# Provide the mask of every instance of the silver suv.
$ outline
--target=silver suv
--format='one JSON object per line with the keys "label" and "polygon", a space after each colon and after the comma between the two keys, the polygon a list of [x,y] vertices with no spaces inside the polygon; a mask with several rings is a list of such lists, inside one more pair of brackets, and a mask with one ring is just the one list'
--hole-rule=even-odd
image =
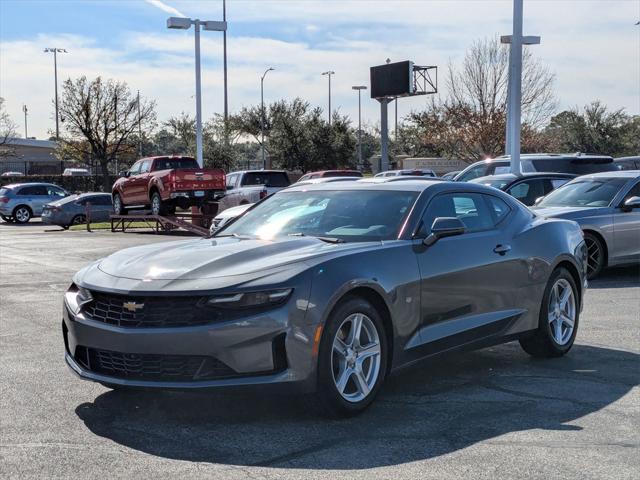
{"label": "silver suv", "polygon": [[21,183],[6,185],[0,188],[0,217],[6,222],[15,222],[23,224],[28,222],[33,217],[40,216],[45,205],[52,202],[68,196],[69,192],[56,185],[47,183]]}

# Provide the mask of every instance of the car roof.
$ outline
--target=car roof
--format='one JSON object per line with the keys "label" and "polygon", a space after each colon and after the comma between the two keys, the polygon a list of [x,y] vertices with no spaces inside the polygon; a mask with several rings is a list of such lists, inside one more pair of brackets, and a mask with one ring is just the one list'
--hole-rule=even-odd
{"label": "car roof", "polygon": [[258,173],[287,173],[286,170],[281,170],[263,169],[259,169],[257,170],[247,170],[235,171],[227,173],[227,175],[235,174]]}
{"label": "car roof", "polygon": [[313,178],[304,180],[300,180],[293,185],[313,184],[322,183],[329,183],[359,180],[361,179],[361,177],[349,176],[338,176],[336,177],[325,177]]}
{"label": "car roof", "polygon": [[476,183],[489,180],[512,180],[514,181],[519,179],[536,178],[540,177],[545,178],[553,177],[554,178],[575,178],[577,174],[554,172],[524,172],[519,175],[511,173],[505,173],[480,177],[470,180],[472,182]]}
{"label": "car roof", "polygon": [[584,175],[576,178],[581,179],[589,179],[593,178],[598,179],[608,179],[619,178],[632,179],[640,177],[640,170],[622,170],[616,171],[601,172]]}
{"label": "car roof", "polygon": [[78,197],[91,196],[111,196],[111,194],[103,192],[86,192],[78,195]]}
{"label": "car roof", "polygon": [[25,182],[21,183],[17,183],[5,185],[1,186],[0,188],[18,188],[26,186],[54,186],[60,188],[64,188],[52,183],[42,182]]}
{"label": "car roof", "polygon": [[[434,185],[448,184],[455,185],[455,183],[432,178],[428,180],[416,179],[410,178],[406,180],[399,181],[384,177],[385,178],[370,178],[353,181],[316,183],[297,186],[295,184],[286,189],[287,192],[298,191],[321,190],[367,190],[412,191],[421,192]],[[477,187],[485,187],[483,186],[477,185]]]}

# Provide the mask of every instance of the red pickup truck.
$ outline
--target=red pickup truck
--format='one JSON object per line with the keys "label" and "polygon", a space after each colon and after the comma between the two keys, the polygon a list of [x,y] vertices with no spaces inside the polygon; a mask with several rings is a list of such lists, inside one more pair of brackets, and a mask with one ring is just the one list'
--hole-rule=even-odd
{"label": "red pickup truck", "polygon": [[206,202],[216,200],[224,195],[226,187],[226,180],[224,171],[217,169],[201,169],[194,158],[182,156],[159,156],[140,159],[127,171],[121,173],[121,177],[114,184],[112,188],[113,205],[115,214],[119,215],[126,214],[127,210],[134,207],[145,208],[150,207],[153,215],[174,214],[176,206],[186,208],[193,206],[200,206]]}

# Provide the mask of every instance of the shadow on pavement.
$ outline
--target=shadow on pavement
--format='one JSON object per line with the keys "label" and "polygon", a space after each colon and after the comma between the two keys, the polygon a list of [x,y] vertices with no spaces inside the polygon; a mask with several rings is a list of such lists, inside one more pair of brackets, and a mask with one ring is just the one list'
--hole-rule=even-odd
{"label": "shadow on pavement", "polygon": [[634,266],[614,267],[606,269],[595,279],[589,282],[589,289],[612,288],[640,287],[640,265],[632,265]]}
{"label": "shadow on pavement", "polygon": [[354,419],[331,420],[318,416],[308,405],[307,398],[290,396],[264,396],[259,390],[240,395],[223,393],[202,394],[162,392],[110,391],[76,408],[76,413],[92,432],[127,447],[161,457],[191,461],[250,466],[277,466],[282,468],[361,469],[400,464],[447,454],[506,433],[533,429],[556,430],[581,430],[580,426],[571,422],[611,405],[638,384],[639,354],[577,344],[566,357],[550,360],[535,360],[522,353],[516,343],[461,355],[440,357],[389,378],[380,395],[369,410]]}

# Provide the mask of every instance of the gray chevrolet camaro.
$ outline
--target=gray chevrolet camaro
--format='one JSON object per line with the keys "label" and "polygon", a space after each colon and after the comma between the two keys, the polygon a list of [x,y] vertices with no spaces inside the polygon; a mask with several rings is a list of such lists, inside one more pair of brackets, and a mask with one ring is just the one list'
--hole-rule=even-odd
{"label": "gray chevrolet camaro", "polygon": [[577,331],[585,284],[586,250],[581,229],[572,221],[541,218],[505,193],[484,185],[404,179],[400,178],[307,185],[285,189],[260,203],[211,238],[147,245],[126,249],[92,263],[77,273],[65,295],[63,329],[67,365],[81,377],[113,387],[146,387],[193,389],[248,386],[276,386],[314,394],[314,400],[334,414],[348,415],[361,411],[371,403],[388,374],[430,356],[452,350],[478,348],[518,339],[526,352],[541,357],[561,356],[571,348]]}

